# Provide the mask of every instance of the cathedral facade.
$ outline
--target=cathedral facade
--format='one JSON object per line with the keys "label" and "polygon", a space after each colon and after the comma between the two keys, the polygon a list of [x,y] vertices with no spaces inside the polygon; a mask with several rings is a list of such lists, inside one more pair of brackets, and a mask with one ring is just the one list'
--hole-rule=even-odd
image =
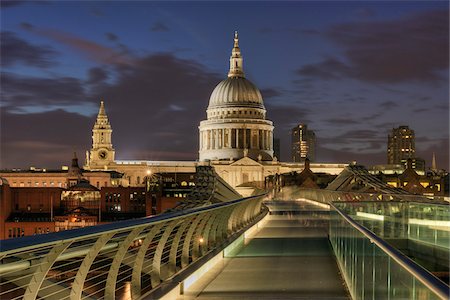
{"label": "cathedral facade", "polygon": [[[92,131],[92,148],[86,152],[86,162],[85,169],[92,170],[114,170],[124,174],[121,185],[126,186],[131,185],[135,186],[144,185],[146,178],[154,173],[184,173],[195,172],[196,166],[203,165],[211,165],[224,180],[234,188],[251,184],[264,186],[264,179],[268,176],[292,172],[301,172],[304,168],[304,163],[283,163],[273,156],[273,124],[270,120],[266,120],[266,111],[261,94],[257,87],[244,77],[243,60],[239,46],[238,36],[235,32],[228,77],[217,85],[211,94],[209,104],[206,111],[207,119],[199,123],[199,158],[195,161],[157,161],[135,160],[116,160],[112,140],[112,128],[107,116],[104,102],[101,101],[98,115]],[[331,174],[339,174],[347,164],[311,163],[312,172],[321,172]]]}
{"label": "cathedral facade", "polygon": [[243,60],[239,46],[237,31],[234,38],[234,45],[230,59],[230,67],[227,78],[219,83],[212,92],[207,110],[207,119],[201,122],[199,128],[199,161],[214,160],[235,160],[247,156],[253,159],[269,161],[273,159],[273,123],[266,119],[266,111],[261,94],[257,87],[244,77]]}

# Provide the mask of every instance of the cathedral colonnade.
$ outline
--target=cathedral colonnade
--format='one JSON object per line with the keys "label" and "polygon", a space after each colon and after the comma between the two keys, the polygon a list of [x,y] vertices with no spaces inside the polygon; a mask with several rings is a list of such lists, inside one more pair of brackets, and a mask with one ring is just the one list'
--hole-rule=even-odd
{"label": "cathedral colonnade", "polygon": [[203,151],[206,150],[231,149],[254,149],[269,150],[273,148],[273,134],[271,128],[263,129],[260,125],[256,128],[252,128],[247,124],[246,124],[236,128],[236,126],[228,128],[215,128],[207,129],[203,128],[200,132],[200,142],[199,149]]}

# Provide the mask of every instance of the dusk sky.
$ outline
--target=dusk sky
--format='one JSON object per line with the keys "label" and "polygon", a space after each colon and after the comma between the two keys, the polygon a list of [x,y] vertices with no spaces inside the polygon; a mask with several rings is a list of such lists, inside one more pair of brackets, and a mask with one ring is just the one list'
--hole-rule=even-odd
{"label": "dusk sky", "polygon": [[448,169],[449,159],[449,1],[427,1],[271,2],[226,2],[66,1],[1,1],[1,168],[26,168],[30,166],[54,168],[69,164],[73,151],[77,152],[83,164],[85,151],[91,148],[91,136],[100,100],[104,99],[106,108],[113,130],[113,142],[117,159],[174,160],[194,160],[198,158],[198,124],[205,118],[210,94],[215,86],[227,76],[234,31],[238,29],[246,76],[261,90],[269,119],[274,122],[275,136],[281,139],[281,161],[290,161],[290,129],[299,123],[305,123],[317,134],[317,162],[348,162],[355,160],[367,166],[386,163],[387,135],[394,126],[407,125],[415,131],[417,153],[430,167],[432,152],[436,152],[438,167]]}

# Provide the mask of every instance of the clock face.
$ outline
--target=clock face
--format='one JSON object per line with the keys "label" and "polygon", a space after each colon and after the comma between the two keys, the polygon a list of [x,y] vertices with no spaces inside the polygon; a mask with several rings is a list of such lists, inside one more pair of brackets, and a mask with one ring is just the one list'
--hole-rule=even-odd
{"label": "clock face", "polygon": [[103,150],[102,152],[101,150],[98,154],[99,158],[102,159],[106,159],[108,154],[107,153],[107,152]]}

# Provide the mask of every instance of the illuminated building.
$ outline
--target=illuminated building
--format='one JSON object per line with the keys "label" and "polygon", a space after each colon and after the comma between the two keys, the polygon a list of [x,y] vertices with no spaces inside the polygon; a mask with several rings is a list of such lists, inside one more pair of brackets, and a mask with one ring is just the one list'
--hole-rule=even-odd
{"label": "illuminated building", "polygon": [[[414,131],[407,126],[401,126],[397,128],[393,128],[391,132],[388,136],[387,155],[387,164],[400,164],[405,162],[409,158],[415,158],[415,135]],[[401,161],[404,160],[404,162]]]}
{"label": "illuminated building", "polygon": [[[119,183],[123,186],[144,186],[148,173],[154,174],[159,173],[196,173],[196,166],[213,166],[218,175],[222,177],[231,187],[239,189],[240,184],[248,184],[263,187],[266,176],[291,172],[301,172],[304,168],[303,162],[289,163],[278,161],[279,157],[274,157],[273,123],[266,119],[266,111],[261,94],[257,87],[245,78],[243,70],[243,59],[240,51],[238,37],[235,33],[234,45],[230,59],[230,68],[228,74],[228,78],[219,83],[212,92],[206,112],[207,120],[201,121],[199,128],[199,161],[150,161],[141,159],[123,160],[115,159],[116,155],[111,141],[112,129],[106,114],[105,103],[101,101],[99,112],[92,131],[93,141],[91,149],[87,151],[85,169],[94,171],[114,170],[124,175]],[[317,163],[311,163],[311,171],[333,174],[339,174],[347,164]],[[310,146],[310,160],[314,160],[314,142]]]}
{"label": "illuminated building", "polygon": [[272,122],[266,119],[266,111],[261,94],[257,87],[246,78],[243,69],[243,60],[238,42],[238,36],[236,31],[234,39],[234,45],[230,59],[230,67],[227,78],[219,83],[212,92],[207,110],[207,120],[201,121],[199,128],[199,161],[240,159],[247,156],[255,160],[273,160],[273,127]]}
{"label": "illuminated building", "polygon": [[312,130],[308,130],[307,125],[305,124],[300,124],[292,129],[291,137],[292,143],[292,162],[303,162],[307,157],[311,161],[315,161],[315,134]]}

